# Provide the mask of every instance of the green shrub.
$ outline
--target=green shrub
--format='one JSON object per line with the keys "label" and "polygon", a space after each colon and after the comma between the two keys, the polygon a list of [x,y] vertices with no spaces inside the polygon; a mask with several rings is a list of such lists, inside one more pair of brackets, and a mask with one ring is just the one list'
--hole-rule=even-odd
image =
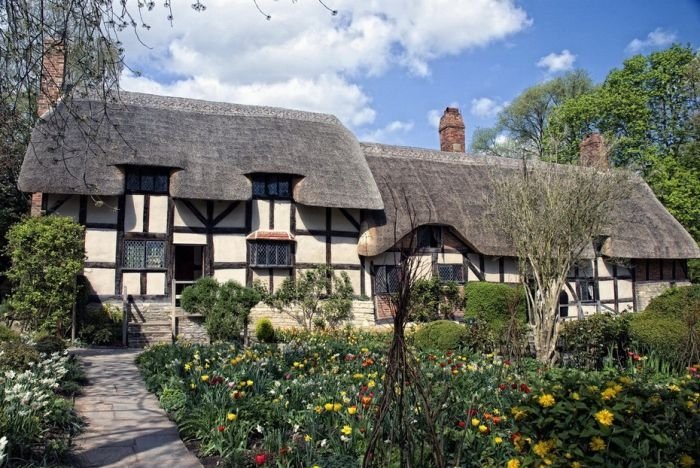
{"label": "green shrub", "polygon": [[631,337],[642,352],[651,353],[675,367],[680,368],[697,363],[700,359],[700,284],[691,286],[671,288],[652,300],[644,311],[633,316],[631,322]]}
{"label": "green shrub", "polygon": [[0,342],[17,342],[20,338],[19,334],[10,328],[4,325],[0,324]]}
{"label": "green shrub", "polygon": [[15,285],[9,301],[13,318],[21,322],[25,328],[34,331],[45,331],[62,336],[69,327],[72,307],[76,300],[76,279],[84,264],[84,228],[70,218],[57,216],[29,217],[12,227],[7,234],[7,252],[11,259],[12,265],[6,275]]}
{"label": "green shrub", "polygon": [[602,369],[605,359],[614,360],[617,364],[623,364],[626,360],[626,353],[630,345],[630,321],[628,315],[613,315],[603,313],[590,316],[580,320],[573,320],[565,322],[560,331],[559,344],[565,363],[579,368],[596,369]]}
{"label": "green shrub", "polygon": [[187,400],[187,396],[179,385],[167,385],[163,387],[159,400],[162,408],[169,413],[176,413],[185,407]]}
{"label": "green shrub", "polygon": [[275,340],[275,331],[271,321],[267,318],[263,318],[257,322],[256,327],[256,337],[258,341],[265,343],[273,343]]}
{"label": "green shrub", "polygon": [[467,333],[465,327],[452,321],[444,320],[438,320],[422,326],[417,330],[413,337],[415,346],[422,350],[427,350],[431,349],[445,351],[458,348],[462,346]]}
{"label": "green shrub", "polygon": [[456,283],[452,282],[442,282],[436,276],[429,279],[420,279],[416,280],[411,289],[411,304],[410,317],[412,321],[421,322],[428,322],[441,319],[454,319],[454,314],[462,299],[459,289]]}
{"label": "green shrub", "polygon": [[55,352],[60,352],[65,350],[66,346],[65,341],[61,338],[54,335],[45,334],[41,334],[34,338],[35,343],[34,347],[38,352],[46,354],[52,354]]}
{"label": "green shrub", "polygon": [[122,331],[122,324],[123,316],[121,308],[117,306],[109,304],[105,304],[98,308],[86,308],[79,313],[78,318],[78,334],[80,338],[88,344],[103,345],[111,344],[120,339]]}
{"label": "green shrub", "polygon": [[24,371],[28,369],[30,364],[38,362],[41,358],[39,352],[31,346],[21,342],[4,342],[0,344],[0,370],[7,370]]}
{"label": "green shrub", "polygon": [[217,280],[211,277],[203,277],[198,280],[191,286],[186,287],[182,292],[181,305],[184,310],[190,313],[197,313],[206,316],[214,307],[216,303],[219,288],[219,284]]}

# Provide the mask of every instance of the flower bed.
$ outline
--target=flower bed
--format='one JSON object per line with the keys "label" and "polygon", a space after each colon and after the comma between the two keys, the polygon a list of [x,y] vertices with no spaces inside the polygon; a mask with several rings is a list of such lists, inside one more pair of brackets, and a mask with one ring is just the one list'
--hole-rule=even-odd
{"label": "flower bed", "polygon": [[[449,466],[581,466],[690,465],[700,455],[697,441],[700,437],[700,380],[696,373],[675,378],[659,376],[636,366],[624,371],[607,370],[599,372],[557,369],[542,372],[532,360],[515,365],[497,358],[450,353],[419,353],[425,388],[431,389],[431,398],[440,409],[436,422]],[[224,345],[206,346],[182,344],[152,347],[137,358],[146,382],[178,425],[184,438],[198,440],[201,456],[220,456],[228,466],[358,466],[362,459],[381,392],[387,336],[350,333],[339,335],[300,335],[283,345],[262,345],[246,350]],[[424,431],[418,421],[422,406],[414,401],[415,421],[395,432]]]}

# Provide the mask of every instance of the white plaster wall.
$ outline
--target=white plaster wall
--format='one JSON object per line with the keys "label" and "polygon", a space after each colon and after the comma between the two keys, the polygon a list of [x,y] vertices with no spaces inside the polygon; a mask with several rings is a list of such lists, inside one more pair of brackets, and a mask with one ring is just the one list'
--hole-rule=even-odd
{"label": "white plaster wall", "polygon": [[463,264],[463,255],[458,252],[442,252],[438,254],[438,264]]}
{"label": "white plaster wall", "polygon": [[484,261],[484,270],[485,268],[484,277],[487,282],[500,282],[499,263],[497,259],[493,257],[485,256]]}
{"label": "white plaster wall", "polygon": [[[86,220],[89,223],[117,223],[118,205],[118,197],[100,197],[99,200],[88,197],[87,205]],[[96,206],[97,201],[101,201],[101,206]]]}
{"label": "white plaster wall", "polygon": [[[331,211],[331,226],[332,230],[346,231],[357,232],[357,230],[343,214],[340,209],[334,208]],[[359,210],[351,209],[345,211],[347,211],[359,225]]]}
{"label": "white plaster wall", "polygon": [[218,281],[222,283],[227,281],[232,280],[242,285],[246,284],[246,269],[215,269],[213,277]]}
{"label": "white plaster wall", "polygon": [[326,259],[326,250],[325,237],[319,236],[298,235],[296,238],[297,243],[296,252],[296,263],[325,263]]}
{"label": "white plaster wall", "polygon": [[149,232],[154,233],[167,233],[168,202],[168,196],[157,196],[151,195],[149,203],[149,222],[148,224]]}
{"label": "white plaster wall", "polygon": [[[372,280],[371,273],[369,267],[369,261],[365,258],[364,266],[362,270],[362,273],[365,277],[365,295],[370,296],[372,288],[371,284]],[[361,294],[359,288],[357,294]]]}
{"label": "white plaster wall", "polygon": [[266,268],[251,268],[253,281],[259,280],[267,289],[269,285],[269,270]]}
{"label": "white plaster wall", "polygon": [[149,272],[147,274],[147,278],[146,295],[161,295],[165,294],[166,273],[161,272]]}
{"label": "white plaster wall", "polygon": [[631,280],[618,280],[618,295],[619,299],[628,299],[633,297],[633,284]]}
{"label": "white plaster wall", "polygon": [[339,277],[341,272],[345,272],[349,276],[353,289],[353,293],[356,295],[361,295],[361,284],[360,280],[362,272],[358,270],[336,270],[335,272]]}
{"label": "white plaster wall", "polygon": [[[136,272],[128,272],[122,274],[122,286],[127,288],[127,294],[132,295],[140,295],[140,273]],[[122,294],[123,290],[119,293]]]}
{"label": "white plaster wall", "polygon": [[[175,200],[173,220],[174,227],[175,226],[203,227],[203,224],[198,219],[181,201]],[[202,214],[206,214],[206,205],[203,201],[195,200],[189,200]]]}
{"label": "white plaster wall", "polygon": [[274,205],[274,230],[279,231],[290,231],[290,218],[291,202],[287,201],[281,201],[275,200]]}
{"label": "white plaster wall", "polygon": [[237,234],[225,235],[217,234],[213,236],[214,260],[216,262],[246,262],[246,250],[247,246],[246,241],[246,236],[242,234]]}
{"label": "white plaster wall", "polygon": [[331,263],[355,264],[359,264],[360,260],[357,251],[357,240],[353,238],[337,237],[331,237]]}
{"label": "white plaster wall", "polygon": [[601,277],[608,276],[612,277],[613,276],[612,265],[606,261],[602,258],[598,258],[597,260],[598,270],[598,276]]}
{"label": "white plaster wall", "polygon": [[614,300],[614,281],[610,280],[607,280],[598,282],[599,298],[601,301],[610,300]]}
{"label": "white plaster wall", "polygon": [[173,233],[173,244],[179,244],[202,245],[206,245],[206,234],[196,233]]}
{"label": "white plaster wall", "polygon": [[584,316],[592,315],[593,314],[597,313],[597,310],[595,305],[582,305],[582,308]]}
{"label": "white plaster wall", "polygon": [[106,268],[85,268],[83,273],[88,283],[90,291],[90,294],[97,295],[113,295],[115,291],[115,270]]}
{"label": "white plaster wall", "polygon": [[[245,227],[245,219],[246,201],[240,201],[235,209],[220,221],[217,225],[217,227]],[[215,218],[226,209],[227,209],[230,204],[235,202],[215,202],[214,207],[214,216]]]}
{"label": "white plaster wall", "polygon": [[281,286],[284,281],[285,280],[290,277],[290,270],[284,269],[273,269],[273,285],[274,291],[277,291]]}
{"label": "white plaster wall", "polygon": [[252,200],[252,222],[251,226],[253,231],[260,230],[269,230],[270,201],[266,200]]}
{"label": "white plaster wall", "polygon": [[432,277],[432,255],[419,255],[415,257],[415,261],[414,266],[416,274],[416,278],[428,278]]}
{"label": "white plaster wall", "polygon": [[126,195],[125,199],[124,230],[126,232],[143,232],[143,217],[144,195]]}
{"label": "white plaster wall", "polygon": [[515,258],[505,258],[504,265],[504,281],[508,283],[518,283],[520,280],[517,261]]}
{"label": "white plaster wall", "polygon": [[467,256],[474,268],[474,269],[480,273],[484,273],[480,271],[480,259],[478,254],[470,253]]}
{"label": "white plaster wall", "polygon": [[[78,221],[79,217],[80,201],[80,196],[70,196],[54,214],[70,217],[77,221]],[[58,202],[67,197],[64,195],[50,195],[48,202],[48,208],[50,209]]]}
{"label": "white plaster wall", "polygon": [[85,248],[87,261],[94,262],[115,262],[116,256],[116,248],[117,234],[116,230],[96,229],[87,229],[85,235]]}
{"label": "white plaster wall", "polygon": [[319,207],[313,207],[301,205],[296,205],[296,229],[313,230],[326,230],[325,208]]}

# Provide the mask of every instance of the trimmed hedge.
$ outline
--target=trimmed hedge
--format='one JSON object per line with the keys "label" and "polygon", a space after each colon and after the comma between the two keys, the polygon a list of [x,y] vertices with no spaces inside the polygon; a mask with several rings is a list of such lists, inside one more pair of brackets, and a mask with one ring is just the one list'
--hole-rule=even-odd
{"label": "trimmed hedge", "polygon": [[445,351],[461,347],[466,336],[467,331],[464,326],[448,320],[438,320],[420,327],[414,335],[414,345],[421,350],[436,350]]}
{"label": "trimmed hedge", "polygon": [[512,302],[519,301],[517,307],[517,316],[524,323],[526,319],[526,312],[527,306],[523,291],[521,287],[513,287],[505,284],[482,282],[471,282],[466,284],[465,289],[465,307],[464,311],[465,317],[482,320],[490,324],[494,331],[500,331],[510,318],[509,313],[509,306]]}
{"label": "trimmed hedge", "polygon": [[578,368],[601,369],[606,358],[615,360],[620,363],[627,361],[626,353],[630,344],[630,320],[629,315],[596,314],[579,320],[566,321],[561,328],[559,340],[560,351],[564,354],[565,363]]}
{"label": "trimmed hedge", "polygon": [[275,340],[275,331],[272,323],[270,319],[266,318],[263,318],[257,322],[256,327],[256,337],[259,342],[266,343],[273,343]]}

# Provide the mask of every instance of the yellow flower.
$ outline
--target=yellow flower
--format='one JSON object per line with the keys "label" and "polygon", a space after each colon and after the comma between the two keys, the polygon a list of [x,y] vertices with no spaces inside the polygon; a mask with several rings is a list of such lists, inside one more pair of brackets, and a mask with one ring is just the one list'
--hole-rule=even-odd
{"label": "yellow flower", "polygon": [[247,386],[253,386],[254,382],[251,380],[247,380],[246,383]]}
{"label": "yellow flower", "polygon": [[350,436],[352,434],[353,430],[351,426],[347,425],[346,425],[341,429],[341,433],[346,436]]}
{"label": "yellow flower", "polygon": [[606,409],[601,410],[595,413],[594,417],[601,425],[606,426],[612,426],[614,419],[614,414],[610,411]]}
{"label": "yellow flower", "polygon": [[355,406],[351,406],[347,408],[347,411],[349,415],[355,415],[357,411],[357,407]]}
{"label": "yellow flower", "polygon": [[307,442],[309,442],[313,440],[312,436],[311,436],[308,434],[307,433],[304,437],[304,441]]}
{"label": "yellow flower", "polygon": [[602,392],[601,393],[601,397],[605,400],[609,400],[613,398],[617,395],[618,392],[613,388],[607,388]]}
{"label": "yellow flower", "polygon": [[323,410],[324,409],[320,406],[316,406],[314,410],[315,410],[316,413],[320,414]]}
{"label": "yellow flower", "polygon": [[604,450],[606,446],[605,441],[601,438],[597,436],[596,436],[591,439],[591,440],[589,444],[590,449],[595,452],[602,451]]}
{"label": "yellow flower", "polygon": [[501,444],[503,441],[503,439],[501,437],[497,436],[494,439],[494,443],[497,445]]}
{"label": "yellow flower", "polygon": [[209,380],[209,376],[205,374],[201,376],[201,381],[203,382],[207,382]]}
{"label": "yellow flower", "polygon": [[573,468],[582,468],[582,466],[580,462],[576,461],[574,461],[571,466]]}
{"label": "yellow flower", "polygon": [[539,457],[544,458],[553,449],[555,445],[555,441],[552,439],[545,441],[541,441],[535,444],[533,448],[534,453],[538,455]]}
{"label": "yellow flower", "polygon": [[539,396],[538,401],[541,406],[545,408],[549,407],[554,406],[555,402],[556,402],[552,394],[544,394],[544,395]]}
{"label": "yellow flower", "polygon": [[517,459],[510,459],[507,463],[507,468],[520,468],[521,464],[519,460]]}
{"label": "yellow flower", "polygon": [[695,462],[693,458],[687,454],[683,454],[679,459],[679,463],[681,467],[686,468],[694,466]]}
{"label": "yellow flower", "polygon": [[333,403],[328,403],[324,404],[324,409],[327,411],[333,411]]}
{"label": "yellow flower", "polygon": [[195,389],[196,387],[196,385],[193,381],[190,385],[191,389]]}
{"label": "yellow flower", "polygon": [[353,375],[353,378],[356,379],[362,379],[364,378],[364,374],[358,373],[357,373]]}
{"label": "yellow flower", "polygon": [[680,387],[674,384],[672,384],[668,386],[668,389],[673,392],[680,392]]}
{"label": "yellow flower", "polygon": [[489,430],[487,426],[483,425],[479,425],[478,430],[482,433],[487,433]]}
{"label": "yellow flower", "polygon": [[631,383],[632,381],[632,379],[630,377],[626,376],[622,376],[618,378],[618,381],[622,384],[627,385]]}
{"label": "yellow flower", "polygon": [[332,410],[337,412],[341,410],[342,408],[342,404],[340,403],[335,403],[334,402]]}
{"label": "yellow flower", "polygon": [[230,413],[227,414],[227,420],[233,422],[231,421],[235,421],[237,418],[237,414],[228,412]]}
{"label": "yellow flower", "polygon": [[526,411],[521,409],[517,407],[513,407],[511,410],[511,414],[514,416],[516,421],[523,419],[526,415]]}
{"label": "yellow flower", "polygon": [[370,380],[367,385],[369,389],[370,388],[374,388],[376,385],[376,384],[374,380]]}
{"label": "yellow flower", "polygon": [[580,400],[580,395],[576,392],[575,392],[571,394],[571,397],[572,399],[577,401]]}
{"label": "yellow flower", "polygon": [[476,418],[473,418],[471,421],[471,425],[475,427],[479,426],[480,424],[480,420]]}
{"label": "yellow flower", "polygon": [[186,363],[184,366],[185,371],[189,371],[191,369],[191,365],[190,363]]}

